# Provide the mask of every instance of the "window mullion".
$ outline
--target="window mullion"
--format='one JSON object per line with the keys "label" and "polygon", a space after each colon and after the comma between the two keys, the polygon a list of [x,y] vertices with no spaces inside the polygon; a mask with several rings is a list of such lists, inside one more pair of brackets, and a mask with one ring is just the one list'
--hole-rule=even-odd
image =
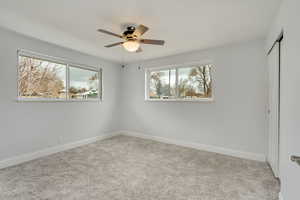
{"label": "window mullion", "polygon": [[69,100],[69,92],[70,80],[69,65],[70,64],[67,64],[66,71],[66,100]]}
{"label": "window mullion", "polygon": [[146,84],[146,99],[150,99],[150,94],[149,96],[150,90],[150,70],[147,69],[146,72],[146,78],[145,76]]}
{"label": "window mullion", "polygon": [[175,68],[175,98],[178,99],[179,98],[178,83],[178,68]]}
{"label": "window mullion", "polygon": [[102,101],[103,99],[103,82],[102,78],[103,80],[102,73],[102,69],[101,67],[98,73],[99,75],[98,79],[99,81],[100,86],[99,84],[98,88],[99,87],[98,91],[100,100]]}
{"label": "window mullion", "polygon": [[171,69],[169,69],[169,97],[167,98],[170,98],[171,94]]}

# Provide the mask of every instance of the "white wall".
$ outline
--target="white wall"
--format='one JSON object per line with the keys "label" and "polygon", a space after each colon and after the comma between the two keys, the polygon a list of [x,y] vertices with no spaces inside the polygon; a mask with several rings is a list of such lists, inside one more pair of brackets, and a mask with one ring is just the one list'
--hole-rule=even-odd
{"label": "white wall", "polygon": [[[267,95],[267,73],[266,54],[264,51],[264,40],[256,40],[240,44],[226,46],[205,51],[200,51],[167,57],[140,63],[130,64],[123,69],[122,78],[122,111],[121,128],[124,130],[134,131],[156,136],[188,142],[210,145],[240,151],[253,153],[262,156],[266,155],[267,149],[266,113]],[[204,60],[212,60],[214,65],[214,71],[213,75],[215,100],[212,102],[154,102],[144,101],[144,69],[138,70],[138,65],[143,68],[198,61]]]}
{"label": "white wall", "polygon": [[[0,160],[10,158],[21,154],[28,153],[59,145],[77,141],[115,131],[126,130],[192,143],[210,145],[236,151],[247,152],[262,157],[266,154],[267,148],[266,114],[267,94],[267,76],[266,59],[263,44],[265,40],[257,40],[213,49],[205,51],[199,51],[152,60],[141,63],[134,63],[121,70],[120,65],[27,37],[0,28],[0,85],[1,89],[0,98]],[[19,47],[48,55],[66,58],[74,62],[103,67],[104,100],[100,103],[90,102],[64,102],[58,103],[16,102],[17,73],[16,68],[17,63],[16,51]],[[144,101],[144,70],[138,70],[137,66],[142,66],[143,68],[204,60],[212,60],[215,67],[213,75],[214,79],[214,92],[215,100],[211,102],[152,102]]]}
{"label": "white wall", "polygon": [[[119,125],[119,109],[116,102],[119,98],[120,81],[120,66],[98,58],[82,54],[78,52],[63,48],[47,43],[16,34],[16,33],[0,29],[0,161],[7,158],[44,149],[47,148],[88,138],[101,135],[112,131],[119,130],[118,123]],[[21,48],[53,56],[62,57],[74,62],[103,68],[103,85],[104,89],[103,102],[76,102],[46,103],[28,102],[20,103],[16,102],[17,86],[17,48]]]}
{"label": "white wall", "polygon": [[299,200],[300,171],[300,167],[294,163],[290,161],[290,156],[295,155],[300,156],[300,148],[299,144],[300,138],[299,130],[300,116],[300,108],[299,104],[300,100],[299,84],[300,76],[300,29],[299,22],[300,14],[299,16],[300,0],[283,0],[282,5],[268,37],[267,49],[269,49],[272,43],[283,28],[284,34],[284,44],[282,48],[281,82],[281,97],[280,130],[280,168],[281,190],[281,195],[284,200]]}

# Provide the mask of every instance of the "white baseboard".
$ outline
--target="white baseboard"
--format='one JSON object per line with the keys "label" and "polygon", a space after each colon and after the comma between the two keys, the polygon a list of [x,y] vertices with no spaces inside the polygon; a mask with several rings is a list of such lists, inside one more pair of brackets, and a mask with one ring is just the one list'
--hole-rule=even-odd
{"label": "white baseboard", "polygon": [[148,139],[160,142],[182,146],[196,149],[201,150],[217,153],[225,155],[252,160],[264,162],[266,161],[266,156],[263,154],[259,154],[234,150],[215,146],[197,143],[187,142],[177,140],[173,139],[164,138],[162,137],[145,134],[137,132],[129,131],[127,131],[123,130],[125,131],[120,131],[120,134],[123,135],[132,136],[141,138]]}
{"label": "white baseboard", "polygon": [[0,169],[1,169],[19,164],[56,153],[92,143],[97,141],[102,140],[113,137],[113,136],[122,135],[132,136],[141,138],[148,139],[160,142],[182,146],[196,149],[201,150],[227,155],[241,158],[265,162],[266,160],[265,155],[239,151],[234,150],[215,146],[196,143],[180,141],[181,140],[170,139],[141,133],[130,131],[118,131],[95,137],[82,140],[53,147],[34,152],[30,153],[24,154],[3,160],[0,161]]}
{"label": "white baseboard", "polygon": [[46,156],[56,153],[64,151],[81,146],[95,142],[101,140],[107,139],[120,134],[119,132],[114,132],[91,138],[86,139],[79,141],[74,142],[61,145],[48,148],[38,151],[30,153],[24,154],[0,161],[0,169],[1,169],[19,164],[32,160]]}
{"label": "white baseboard", "polygon": [[279,200],[284,200],[281,192],[279,192]]}

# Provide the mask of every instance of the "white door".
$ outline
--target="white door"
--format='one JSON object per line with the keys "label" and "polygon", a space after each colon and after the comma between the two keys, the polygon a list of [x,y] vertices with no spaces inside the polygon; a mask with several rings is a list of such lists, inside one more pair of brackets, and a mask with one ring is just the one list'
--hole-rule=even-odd
{"label": "white door", "polygon": [[268,112],[269,134],[269,142],[268,161],[272,169],[275,176],[275,177],[279,177],[279,74],[280,60],[279,56],[280,56],[279,50],[280,52],[279,44],[277,41],[276,43],[272,50],[268,56],[269,86],[269,108]]}

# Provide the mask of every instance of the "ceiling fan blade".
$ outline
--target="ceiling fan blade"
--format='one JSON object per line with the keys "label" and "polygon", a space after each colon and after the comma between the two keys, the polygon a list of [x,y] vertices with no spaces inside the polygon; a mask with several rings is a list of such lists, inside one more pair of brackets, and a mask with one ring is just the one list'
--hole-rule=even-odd
{"label": "ceiling fan blade", "polygon": [[149,30],[149,28],[141,24],[142,25],[137,26],[133,34],[137,36],[138,37],[139,37],[145,33],[145,32]]}
{"label": "ceiling fan blade", "polygon": [[139,49],[135,52],[138,53],[139,53],[143,51],[141,47],[139,47]]}
{"label": "ceiling fan blade", "polygon": [[98,29],[98,31],[109,35],[115,36],[119,38],[123,38],[121,35],[113,33],[109,31],[102,29]]}
{"label": "ceiling fan blade", "polygon": [[145,39],[141,39],[140,42],[145,44],[160,45],[164,45],[165,41],[163,40],[159,40]]}
{"label": "ceiling fan blade", "polygon": [[119,43],[115,43],[108,45],[104,46],[107,48],[113,47],[119,45],[123,44],[123,42],[117,42]]}

